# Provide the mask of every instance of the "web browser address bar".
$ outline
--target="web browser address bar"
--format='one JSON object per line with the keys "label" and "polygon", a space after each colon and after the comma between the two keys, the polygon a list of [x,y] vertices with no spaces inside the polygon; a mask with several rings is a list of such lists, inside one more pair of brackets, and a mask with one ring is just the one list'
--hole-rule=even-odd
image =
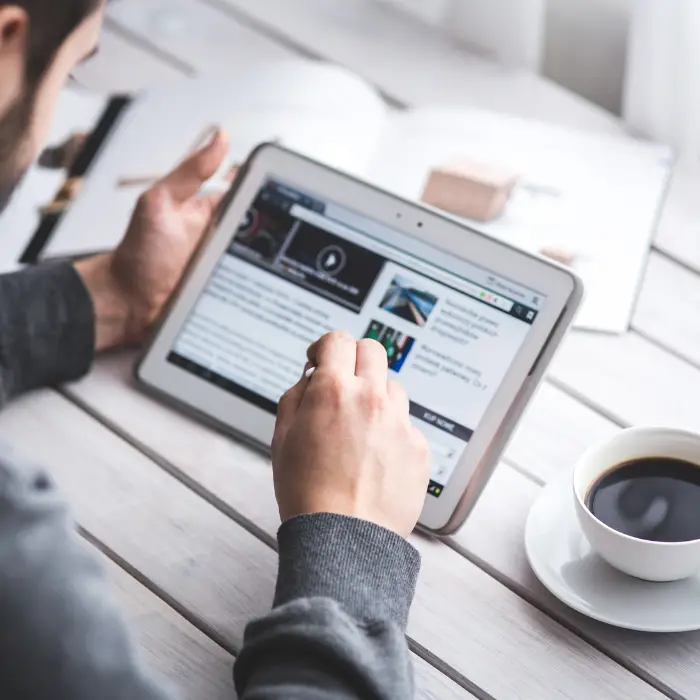
{"label": "web browser address bar", "polygon": [[[327,231],[336,234],[385,257],[398,264],[408,266],[431,277],[435,277],[435,269],[422,264],[420,260],[403,254],[392,247],[386,246],[367,236],[363,236],[351,227],[294,203],[290,211],[291,216]],[[515,304],[511,301],[462,278],[457,278],[459,282],[459,287],[465,293],[486,303],[509,312]],[[455,286],[453,282],[444,282]]]}

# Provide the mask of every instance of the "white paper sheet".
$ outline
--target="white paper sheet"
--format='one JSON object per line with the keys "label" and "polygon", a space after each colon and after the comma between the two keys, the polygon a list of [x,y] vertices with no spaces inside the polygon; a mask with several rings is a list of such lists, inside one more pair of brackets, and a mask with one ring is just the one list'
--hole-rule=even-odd
{"label": "white paper sheet", "polygon": [[392,116],[367,174],[372,181],[407,198],[420,198],[431,168],[458,157],[505,168],[522,177],[501,218],[488,223],[468,221],[475,228],[535,252],[546,246],[571,251],[577,256],[573,266],[586,284],[586,298],[576,321],[578,327],[618,333],[627,330],[670,171],[671,154],[668,148],[623,138],[602,136],[476,110],[437,108]]}
{"label": "white paper sheet", "polygon": [[361,174],[366,168],[384,125],[386,110],[380,97],[357,77],[342,68],[304,60],[273,62],[256,68],[236,66],[224,76],[200,78],[148,92],[131,108],[87,177],[82,190],[44,252],[44,257],[57,257],[112,248],[120,241],[127,227],[135,202],[145,187],[116,188],[119,178],[165,174],[181,160],[206,125],[219,123],[231,136],[230,162],[241,162],[258,143],[278,138],[285,146],[354,174]]}

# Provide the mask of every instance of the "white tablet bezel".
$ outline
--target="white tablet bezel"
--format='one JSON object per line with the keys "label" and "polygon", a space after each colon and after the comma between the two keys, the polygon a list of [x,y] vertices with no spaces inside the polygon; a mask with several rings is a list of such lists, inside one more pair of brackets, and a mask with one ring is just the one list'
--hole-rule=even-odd
{"label": "white tablet bezel", "polygon": [[484,483],[491,471],[483,471],[484,460],[495,458],[491,453],[493,445],[502,443],[507,426],[522,407],[526,385],[542,373],[537,361],[552,354],[548,345],[556,343],[580,301],[582,290],[579,279],[569,270],[491,239],[438,212],[404,200],[275,145],[265,144],[257,148],[240,173],[216,225],[207,238],[136,370],[137,379],[153,391],[230,431],[263,447],[269,447],[276,417],[257,406],[168,362],[167,358],[181,329],[254,198],[267,177],[276,177],[318,197],[333,202],[408,236],[402,243],[402,251],[421,256],[423,260],[458,275],[465,260],[521,285],[541,292],[547,299],[522,347],[491,402],[463,457],[439,498],[427,496],[420,523],[427,529],[440,532],[450,523],[475,472],[481,469]]}

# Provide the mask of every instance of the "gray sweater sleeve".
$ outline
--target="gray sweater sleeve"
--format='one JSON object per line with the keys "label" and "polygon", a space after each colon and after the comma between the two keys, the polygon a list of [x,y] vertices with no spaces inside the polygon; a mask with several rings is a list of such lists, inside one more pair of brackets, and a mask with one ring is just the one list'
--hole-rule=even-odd
{"label": "gray sweater sleeve", "polygon": [[89,369],[94,353],[94,313],[91,300],[78,274],[71,264],[57,264],[28,268],[16,273],[0,276],[0,407],[20,394],[35,388],[52,385],[79,378]]}
{"label": "gray sweater sleeve", "polygon": [[411,699],[414,694],[413,673],[404,632],[420,566],[419,554],[400,536],[370,523],[338,515],[322,514],[297,517],[283,524],[278,534],[280,559],[276,594],[272,614],[248,625],[243,649],[236,663],[235,678],[241,700],[366,700]]}

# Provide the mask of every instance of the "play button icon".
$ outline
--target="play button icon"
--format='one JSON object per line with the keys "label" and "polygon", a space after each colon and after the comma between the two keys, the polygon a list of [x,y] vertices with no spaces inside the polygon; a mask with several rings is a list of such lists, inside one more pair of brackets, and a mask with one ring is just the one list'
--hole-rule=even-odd
{"label": "play button icon", "polygon": [[318,271],[330,276],[335,276],[343,269],[346,263],[346,253],[338,246],[333,245],[325,248],[319,253],[316,263]]}

